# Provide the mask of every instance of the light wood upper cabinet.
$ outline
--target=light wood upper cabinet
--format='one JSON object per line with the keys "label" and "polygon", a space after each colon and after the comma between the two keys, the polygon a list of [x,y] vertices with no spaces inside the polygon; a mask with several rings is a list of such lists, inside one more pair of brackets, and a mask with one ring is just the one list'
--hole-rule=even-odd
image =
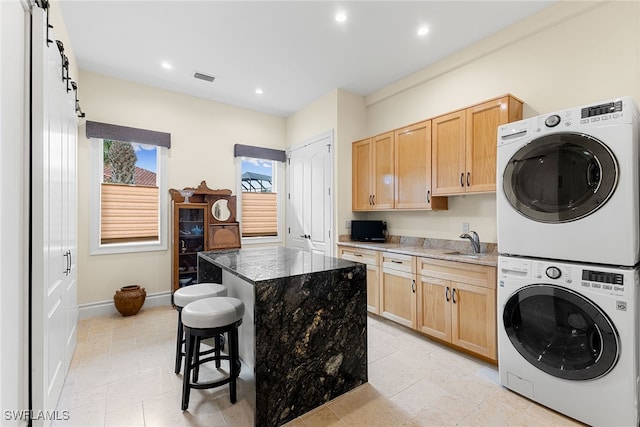
{"label": "light wood upper cabinet", "polygon": [[433,158],[432,177],[432,189],[434,195],[447,195],[464,193],[465,157],[465,111],[461,110],[432,119],[432,133],[433,143],[432,152]]}
{"label": "light wood upper cabinet", "polygon": [[395,131],[395,170],[396,174],[395,185],[395,199],[394,208],[399,209],[447,209],[447,198],[432,198],[431,179],[431,121],[427,120]]}
{"label": "light wood upper cabinet", "polygon": [[497,130],[500,125],[522,119],[522,102],[511,96],[507,96],[489,101],[466,109],[466,172],[469,179],[465,182],[467,192],[489,192],[496,191]]}
{"label": "light wood upper cabinet", "polygon": [[383,134],[373,137],[374,149],[374,177],[373,200],[373,209],[389,209],[393,208],[395,187],[394,154],[394,132],[388,132]]}
{"label": "light wood upper cabinet", "polygon": [[394,135],[392,131],[377,136],[352,143],[352,210],[356,211],[367,210],[377,210],[392,209],[394,201]]}
{"label": "light wood upper cabinet", "polygon": [[433,195],[448,195],[477,192],[492,192],[496,190],[496,173],[497,129],[500,125],[522,119],[522,101],[510,95],[506,95],[471,107],[432,119],[433,157]]}
{"label": "light wood upper cabinet", "polygon": [[371,198],[373,185],[372,179],[373,175],[373,148],[372,137],[364,140],[352,143],[352,208],[354,211],[359,210],[372,210]]}

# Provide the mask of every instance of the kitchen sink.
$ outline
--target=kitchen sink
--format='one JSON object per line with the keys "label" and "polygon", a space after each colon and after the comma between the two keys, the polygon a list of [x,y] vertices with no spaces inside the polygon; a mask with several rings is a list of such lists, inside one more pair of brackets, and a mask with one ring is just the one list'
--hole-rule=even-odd
{"label": "kitchen sink", "polygon": [[453,255],[471,258],[479,258],[484,254],[480,253],[464,253],[457,251],[451,251],[449,252],[445,252],[442,254],[447,255]]}

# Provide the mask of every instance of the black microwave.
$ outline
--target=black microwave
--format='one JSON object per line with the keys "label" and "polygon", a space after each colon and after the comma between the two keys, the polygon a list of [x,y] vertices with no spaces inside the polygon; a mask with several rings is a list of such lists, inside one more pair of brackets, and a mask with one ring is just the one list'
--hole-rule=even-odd
{"label": "black microwave", "polygon": [[356,241],[384,242],[387,229],[387,225],[386,222],[378,220],[351,220],[351,240]]}

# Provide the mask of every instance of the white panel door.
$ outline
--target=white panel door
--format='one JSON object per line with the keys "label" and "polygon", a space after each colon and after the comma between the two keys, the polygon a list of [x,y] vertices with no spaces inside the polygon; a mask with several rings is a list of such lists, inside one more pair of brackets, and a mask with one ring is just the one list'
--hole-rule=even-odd
{"label": "white panel door", "polygon": [[[76,160],[77,122],[75,114],[75,94],[64,78],[61,54],[55,42],[47,43],[46,14],[42,9],[34,8],[32,26],[32,53],[33,69],[31,82],[32,100],[32,167],[31,172],[32,186],[31,207],[32,213],[31,262],[31,331],[30,354],[32,369],[31,383],[33,411],[53,411],[56,407],[76,344],[77,305],[76,283],[77,273],[74,260],[76,253]],[[37,420],[36,425],[49,425],[49,420]],[[47,38],[54,40],[51,30]]]}
{"label": "white panel door", "polygon": [[332,182],[333,166],[332,134],[328,133],[299,147],[294,148],[288,151],[287,180],[288,185],[287,214],[287,246],[300,249],[307,250],[331,256],[333,248],[332,224],[333,210]]}

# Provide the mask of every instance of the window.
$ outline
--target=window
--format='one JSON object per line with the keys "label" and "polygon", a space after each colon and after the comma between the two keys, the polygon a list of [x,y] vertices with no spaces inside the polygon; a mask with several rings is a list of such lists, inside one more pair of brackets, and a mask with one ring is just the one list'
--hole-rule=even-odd
{"label": "window", "polygon": [[92,255],[99,254],[167,250],[166,206],[167,202],[166,167],[167,148],[159,145],[107,138],[91,138],[91,186],[90,247]]}
{"label": "window", "polygon": [[[284,202],[283,197],[284,191],[279,177],[284,175],[282,171],[284,163],[284,152],[278,150],[236,145],[235,149],[238,169],[239,201],[239,214],[242,238],[243,243],[269,243],[282,241],[284,215],[279,214],[283,211]],[[239,154],[247,154],[240,157]]]}
{"label": "window", "polygon": [[278,222],[277,193],[275,183],[276,162],[267,160],[242,158],[241,163],[241,182],[242,194],[241,199],[242,223],[242,237],[272,237],[278,235]]}

